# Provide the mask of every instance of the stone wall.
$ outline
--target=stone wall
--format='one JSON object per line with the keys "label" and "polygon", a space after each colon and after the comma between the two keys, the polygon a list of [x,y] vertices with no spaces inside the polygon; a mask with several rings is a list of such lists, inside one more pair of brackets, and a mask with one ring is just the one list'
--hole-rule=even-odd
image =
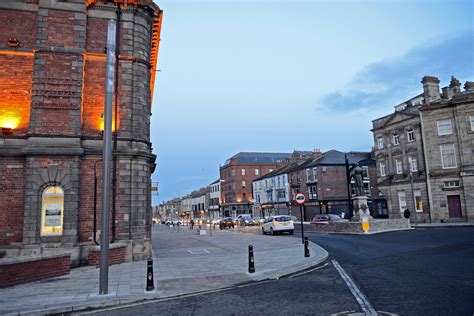
{"label": "stone wall", "polygon": [[[343,233],[360,234],[364,234],[362,227],[361,222],[340,222],[326,223],[312,224],[314,223],[304,225],[304,230],[307,231],[321,232],[332,233]],[[388,231],[395,230],[402,230],[411,228],[409,220],[404,219],[382,219],[378,220],[373,220],[369,221],[370,228],[369,229],[369,233]],[[295,230],[299,230],[300,226],[295,224]]]}

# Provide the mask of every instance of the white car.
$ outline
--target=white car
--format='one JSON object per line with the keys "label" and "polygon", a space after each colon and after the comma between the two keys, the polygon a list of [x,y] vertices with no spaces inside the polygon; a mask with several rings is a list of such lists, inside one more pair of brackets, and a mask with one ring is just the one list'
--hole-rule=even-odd
{"label": "white car", "polygon": [[280,215],[278,216],[273,216],[266,219],[265,218],[265,222],[262,224],[262,233],[264,234],[269,233],[273,235],[279,232],[280,233],[287,232],[291,235],[293,234],[294,230],[294,226],[293,221],[292,221],[290,216],[284,215]]}

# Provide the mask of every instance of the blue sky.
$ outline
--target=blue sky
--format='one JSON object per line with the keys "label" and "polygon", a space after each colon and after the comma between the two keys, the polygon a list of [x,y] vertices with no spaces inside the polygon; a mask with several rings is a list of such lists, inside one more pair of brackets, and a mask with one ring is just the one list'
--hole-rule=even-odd
{"label": "blue sky", "polygon": [[371,120],[392,112],[395,105],[410,97],[422,92],[421,79],[423,75],[435,75],[441,80],[441,87],[449,84],[450,76],[454,75],[463,83],[467,80],[474,80],[474,1],[399,0],[383,1],[294,1],[248,0],[242,1],[154,0],[164,12],[158,67],[153,103],[152,136],[154,151],[158,155],[153,181],[160,181],[160,195],[154,198],[153,203],[184,195],[217,179],[220,165],[229,157],[241,151],[261,151],[290,152],[294,150],[330,149],[370,151],[372,145]]}

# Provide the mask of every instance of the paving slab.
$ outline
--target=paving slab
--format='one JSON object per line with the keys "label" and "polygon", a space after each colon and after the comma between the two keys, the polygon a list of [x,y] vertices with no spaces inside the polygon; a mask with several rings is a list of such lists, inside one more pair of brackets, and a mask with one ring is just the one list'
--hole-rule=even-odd
{"label": "paving slab", "polygon": [[[170,229],[163,225],[154,225],[153,230],[153,262],[155,291],[146,292],[146,275],[147,261],[132,262],[109,266],[109,295],[99,295],[99,269],[94,267],[84,267],[71,270],[69,275],[16,286],[10,288],[0,289],[0,314],[22,314],[20,315],[55,313],[60,313],[125,304],[144,300],[159,299],[226,288],[245,283],[278,278],[319,264],[327,259],[328,253],[316,244],[310,243],[310,258],[305,258],[301,239],[286,235],[276,236],[262,235],[258,228],[238,228],[231,230],[212,230],[212,237],[208,228],[206,235],[198,235],[196,228],[192,231],[187,227]],[[253,245],[256,273],[248,273],[248,245]]]}

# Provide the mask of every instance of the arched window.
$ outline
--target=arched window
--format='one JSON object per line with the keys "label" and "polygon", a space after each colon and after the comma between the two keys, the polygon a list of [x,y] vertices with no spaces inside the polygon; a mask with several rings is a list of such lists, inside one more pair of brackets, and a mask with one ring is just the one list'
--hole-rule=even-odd
{"label": "arched window", "polygon": [[53,236],[62,235],[63,230],[64,202],[64,193],[63,189],[59,186],[49,186],[43,191],[42,200],[42,208],[41,231],[41,236]]}

